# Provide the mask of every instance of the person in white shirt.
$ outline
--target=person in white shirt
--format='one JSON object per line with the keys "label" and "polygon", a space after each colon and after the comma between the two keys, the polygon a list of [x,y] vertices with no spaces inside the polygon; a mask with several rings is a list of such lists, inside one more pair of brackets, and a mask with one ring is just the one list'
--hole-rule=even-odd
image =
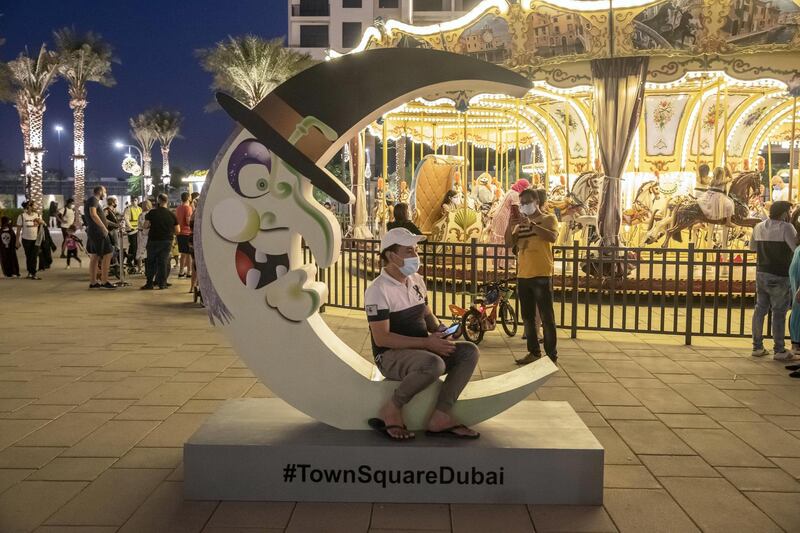
{"label": "person in white shirt", "polygon": [[403,228],[393,228],[382,237],[380,246],[383,268],[380,274],[365,291],[365,309],[369,325],[374,358],[378,370],[388,379],[397,381],[398,385],[392,396],[380,410],[377,417],[367,421],[373,429],[394,440],[407,440],[415,437],[403,422],[402,409],[413,397],[438,380],[441,375],[447,375],[439,391],[436,405],[428,421],[426,435],[476,440],[480,434],[458,422],[451,414],[451,409],[472,375],[480,355],[477,346],[467,341],[455,342],[443,336],[445,328],[434,316],[428,304],[424,278],[417,273],[420,261],[415,246],[425,236],[418,236]]}
{"label": "person in white shirt", "polygon": [[76,221],[76,214],[74,202],[74,199],[70,198],[67,201],[63,209],[58,212],[57,216],[62,234],[61,258],[66,258],[65,249],[67,238],[69,228],[74,225],[77,226]]}
{"label": "person in white shirt", "polygon": [[37,280],[41,279],[37,274],[39,247],[37,244],[37,240],[39,229],[43,222],[40,214],[36,213],[35,206],[32,201],[28,201],[23,204],[24,211],[19,216],[17,220],[17,242],[21,244],[24,249],[26,260],[26,265],[28,273],[27,278]]}

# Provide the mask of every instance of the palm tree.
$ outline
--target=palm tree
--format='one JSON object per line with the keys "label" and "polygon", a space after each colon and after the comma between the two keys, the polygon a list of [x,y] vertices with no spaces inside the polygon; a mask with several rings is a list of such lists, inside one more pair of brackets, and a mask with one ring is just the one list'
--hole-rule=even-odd
{"label": "palm tree", "polygon": [[142,162],[145,187],[143,194],[149,195],[152,189],[151,166],[151,155],[152,149],[157,137],[150,115],[143,113],[129,119],[131,136],[136,140],[142,152]]}
{"label": "palm tree", "polygon": [[80,201],[84,198],[85,179],[84,122],[85,109],[88,103],[87,96],[87,83],[95,82],[109,88],[116,83],[111,73],[111,64],[114,60],[111,46],[98,35],[91,32],[79,33],[73,28],[61,28],[53,33],[58,55],[60,59],[59,73],[67,82],[70,99],[69,104],[73,112],[73,134],[74,152],[73,156],[74,172],[74,197]]}
{"label": "palm tree", "polygon": [[212,90],[226,92],[248,106],[252,108],[271,91],[285,80],[315,63],[311,56],[286,48],[282,38],[268,40],[248,34],[243,36],[229,37],[227,41],[218,42],[213,48],[196,50],[202,67],[213,75]]}
{"label": "palm tree", "polygon": [[183,118],[179,112],[160,109],[154,109],[146,113],[150,116],[151,122],[157,138],[159,142],[162,156],[162,179],[165,183],[169,182],[170,171],[169,162],[169,151],[171,142],[179,136],[180,128]]}
{"label": "palm tree", "polygon": [[59,64],[58,57],[43,44],[40,49],[38,56],[34,58],[30,57],[27,50],[21,54],[9,64],[21,94],[17,104],[27,110],[27,121],[29,128],[29,161],[30,165],[29,184],[29,200],[32,200],[37,211],[42,209],[43,146],[43,117],[46,109],[45,102],[48,95],[48,88],[56,79],[56,75]]}

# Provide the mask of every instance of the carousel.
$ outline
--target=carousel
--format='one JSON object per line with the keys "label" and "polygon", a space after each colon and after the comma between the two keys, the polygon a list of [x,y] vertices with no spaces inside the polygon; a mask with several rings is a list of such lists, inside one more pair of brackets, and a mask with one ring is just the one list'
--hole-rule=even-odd
{"label": "carousel", "polygon": [[[430,26],[417,26],[392,20],[376,20],[350,54],[381,47],[422,47],[469,55],[503,66],[531,79],[531,89],[523,96],[456,92],[434,100],[420,98],[403,103],[368,126],[350,146],[355,198],[354,236],[379,238],[392,218],[392,207],[397,201],[409,204],[413,220],[432,242],[501,245],[504,227],[520,191],[531,186],[547,190],[549,206],[560,220],[559,246],[599,246],[632,250],[698,248],[730,251],[747,248],[752,227],[765,217],[772,200],[797,201],[800,182],[798,171],[797,99],[800,87],[800,2],[788,0],[648,1],[484,0],[460,18]],[[365,195],[365,138],[375,138],[382,154],[376,187],[368,206]],[[690,274],[676,270],[667,275],[684,278]],[[328,59],[334,61],[340,54],[331,49]]]}
{"label": "carousel", "polygon": [[[753,295],[755,272],[746,255],[753,226],[765,218],[774,200],[798,201],[800,187],[797,97],[800,93],[800,0],[668,0],[664,1],[484,0],[457,19],[424,27],[392,20],[376,20],[349,55],[376,48],[428,48],[473,56],[527,76],[532,85],[525,95],[483,94],[467,89],[401,103],[364,129],[348,147],[355,200],[352,237],[380,239],[392,217],[395,203],[408,203],[412,221],[426,234],[436,253],[422,255],[431,277],[456,285],[514,276],[514,257],[504,248],[503,233],[520,191],[530,187],[546,189],[549,208],[560,220],[554,283],[556,289],[605,290],[609,276],[636,293],[685,293],[685,280],[697,280],[701,294],[724,279],[731,294]],[[370,181],[367,146],[370,138],[381,156]],[[687,250],[700,250],[701,267],[689,265]],[[327,60],[335,61],[340,54],[330,49]],[[719,264],[739,265],[743,268],[719,268]],[[368,203],[365,191],[375,183]]]}

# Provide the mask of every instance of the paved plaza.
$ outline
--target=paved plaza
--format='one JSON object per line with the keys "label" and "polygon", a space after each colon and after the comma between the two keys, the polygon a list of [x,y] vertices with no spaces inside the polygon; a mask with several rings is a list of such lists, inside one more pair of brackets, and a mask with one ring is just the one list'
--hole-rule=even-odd
{"label": "paved plaza", "polygon": [[[800,531],[800,380],[791,380],[779,362],[750,359],[747,339],[696,338],[693,347],[682,346],[682,337],[588,332],[571,341],[560,331],[560,371],[528,400],[564,400],[570,403],[605,447],[605,504],[601,507],[495,505],[276,503],[183,501],[182,444],[206,418],[228,398],[272,396],[235,355],[222,334],[210,327],[203,309],[191,303],[187,282],[177,279],[169,291],[138,291],[138,284],[115,291],[87,291],[86,268],[65,270],[61,259],[38,281],[0,279],[0,531],[75,532],[337,532],[442,531],[465,532],[746,531]],[[494,332],[482,342],[478,379],[514,369],[513,357],[524,355],[524,341]],[[371,354],[366,323],[361,312],[327,309],[323,316],[343,340],[367,358]]]}

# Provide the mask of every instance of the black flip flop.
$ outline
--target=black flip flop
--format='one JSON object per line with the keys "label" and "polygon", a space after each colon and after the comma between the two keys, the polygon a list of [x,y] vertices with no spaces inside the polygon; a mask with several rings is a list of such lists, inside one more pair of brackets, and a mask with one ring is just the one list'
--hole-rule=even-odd
{"label": "black flip flop", "polygon": [[[372,418],[368,420],[368,425],[374,430],[393,441],[404,441],[413,440],[414,436],[407,429],[406,425],[386,425],[382,419],[376,418]],[[392,429],[400,429],[406,432],[409,436],[403,438],[394,436],[387,430]]]}
{"label": "black flip flop", "polygon": [[800,370],[798,370],[791,372],[789,375],[790,378],[800,378]]}
{"label": "black flip flop", "polygon": [[791,365],[786,365],[785,368],[787,370],[795,371],[800,370],[800,364],[793,364]]}
{"label": "black flip flop", "polygon": [[426,431],[426,435],[432,437],[439,437],[461,439],[474,440],[480,438],[480,433],[476,433],[475,435],[470,435],[457,433],[455,430],[463,428],[464,429],[469,429],[464,424],[459,424],[445,429],[440,431],[432,431],[430,430]]}

